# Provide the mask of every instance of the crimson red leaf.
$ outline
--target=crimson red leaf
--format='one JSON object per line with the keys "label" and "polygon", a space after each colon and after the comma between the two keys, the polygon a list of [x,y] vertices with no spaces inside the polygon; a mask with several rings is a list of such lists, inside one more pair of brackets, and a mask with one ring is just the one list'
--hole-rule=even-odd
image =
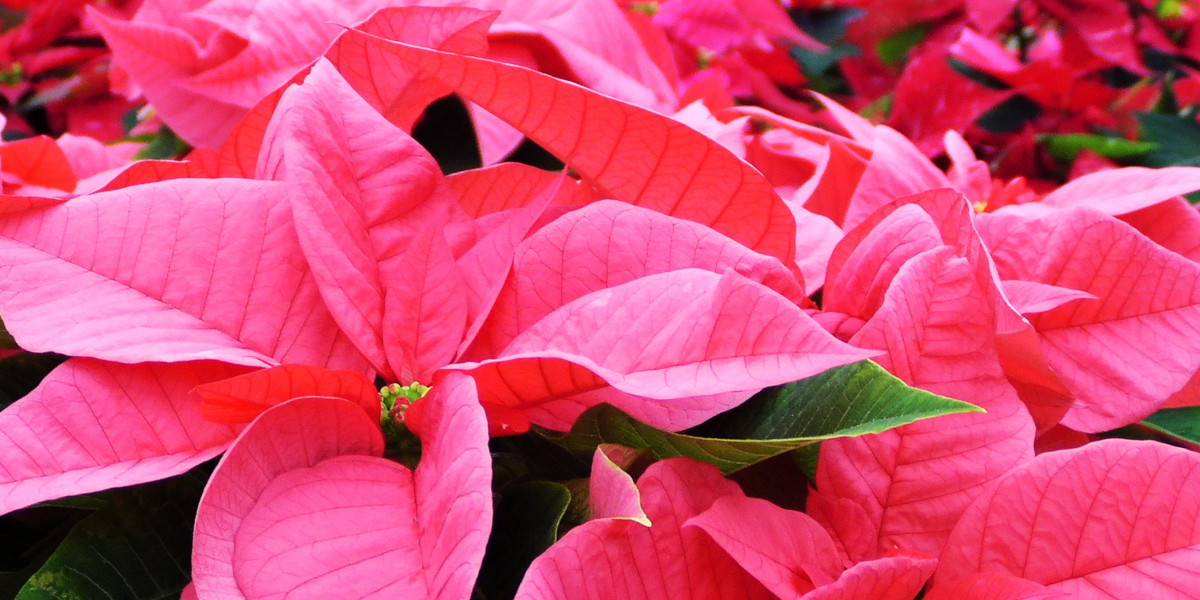
{"label": "crimson red leaf", "polygon": [[508,122],[554,154],[611,197],[708,225],[758,252],[775,256],[788,265],[794,260],[794,219],[768,181],[759,173],[711,139],[669,118],[522,67],[427,49],[371,37],[371,41],[423,73],[438,78],[464,97]]}
{"label": "crimson red leaf", "polygon": [[[409,133],[429,103],[451,92],[445,85],[427,77],[416,77],[410,68],[380,55],[382,50],[362,36],[341,34],[324,56],[337,68],[348,83],[374,108],[396,126]],[[381,9],[358,27],[359,31],[376,36],[460,54],[479,55],[486,51],[488,30],[496,13],[464,7],[405,6]]]}
{"label": "crimson red leaf", "polygon": [[293,398],[313,396],[341,398],[357,404],[370,416],[376,419],[380,417],[381,406],[379,392],[362,373],[339,371],[300,365],[282,365],[198,386],[190,392],[200,400],[200,410],[205,419],[216,422],[234,424],[248,423],[268,408]]}

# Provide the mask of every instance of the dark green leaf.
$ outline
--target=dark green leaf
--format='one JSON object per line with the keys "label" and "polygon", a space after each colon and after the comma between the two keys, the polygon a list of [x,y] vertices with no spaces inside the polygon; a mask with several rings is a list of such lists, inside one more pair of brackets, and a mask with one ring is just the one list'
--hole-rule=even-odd
{"label": "dark green leaf", "polygon": [[147,145],[135,155],[135,159],[174,159],[180,157],[188,151],[189,146],[168,127],[162,126],[157,134],[151,139]]}
{"label": "dark green leaf", "polygon": [[806,75],[811,77],[824,74],[842,58],[859,55],[859,49],[853,45],[845,44],[835,44],[824,50],[813,50],[799,46],[794,46],[790,51],[791,56],[800,63]]}
{"label": "dark green leaf", "polygon": [[982,115],[976,120],[975,124],[984,129],[996,133],[1011,133],[1020,130],[1026,123],[1035,119],[1041,114],[1042,109],[1037,103],[1025,96],[1019,94],[1009,98]]}
{"label": "dark green leaf", "polygon": [[529,564],[558,539],[558,528],[571,500],[571,494],[564,485],[543,481],[534,481],[511,486],[505,490],[495,508],[493,529],[488,544],[477,587],[488,600],[513,598]]}
{"label": "dark green leaf", "polygon": [[15,600],[156,600],[177,596],[190,579],[191,538],[196,506],[203,488],[203,476],[189,474],[159,483],[113,492],[109,504],[78,523],[50,558],[29,580]]}
{"label": "dark green leaf", "polygon": [[1167,409],[1159,411],[1142,421],[1142,425],[1167,436],[1170,439],[1195,445],[1200,443],[1200,407],[1191,407],[1187,408]]}
{"label": "dark green leaf", "polygon": [[1093,134],[1048,134],[1040,137],[1040,140],[1054,158],[1067,162],[1073,162],[1082,150],[1089,150],[1100,156],[1117,160],[1125,160],[1142,156],[1157,149],[1159,144],[1142,141],[1131,141],[1123,138]]}
{"label": "dark green leaf", "polygon": [[1141,130],[1141,140],[1158,144],[1157,149],[1145,155],[1140,162],[1149,167],[1162,167],[1178,165],[1191,166],[1200,166],[1200,125],[1192,118],[1146,112],[1136,114]]}
{"label": "dark green leaf", "polygon": [[801,381],[765,390],[738,407],[717,417],[686,433],[665,432],[640,422],[609,405],[593,407],[581,415],[569,433],[557,437],[558,442],[575,452],[589,454],[600,443],[614,443],[636,448],[647,448],[658,458],[687,456],[713,464],[730,473],[776,455],[826,439],[876,433],[921,419],[956,413],[983,411],[976,406],[910,387],[873,362],[865,361],[835,369]]}
{"label": "dark green leaf", "polygon": [[886,63],[893,66],[897,65],[906,58],[910,50],[922,41],[928,32],[928,26],[919,25],[904,29],[891,35],[877,44],[877,51],[881,59]]}
{"label": "dark green leaf", "polygon": [[823,10],[809,10],[793,14],[793,20],[800,29],[813,38],[825,44],[832,44],[844,38],[849,24],[867,14],[864,9],[847,7]]}

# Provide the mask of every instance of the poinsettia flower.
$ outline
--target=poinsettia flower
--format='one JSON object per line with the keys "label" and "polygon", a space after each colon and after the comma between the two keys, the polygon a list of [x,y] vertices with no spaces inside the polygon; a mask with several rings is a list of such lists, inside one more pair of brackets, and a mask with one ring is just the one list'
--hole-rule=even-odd
{"label": "poinsettia flower", "polygon": [[327,397],[304,397],[286,401],[267,410],[242,432],[216,468],[198,507],[192,565],[195,590],[200,597],[254,598],[272,595],[341,596],[356,598],[397,597],[460,600],[470,597],[491,527],[491,457],[487,448],[487,427],[470,378],[448,377],[425,400],[427,429],[420,432],[423,455],[415,471],[381,457],[385,447],[378,420],[349,401]]}
{"label": "poinsettia flower", "polygon": [[[792,301],[736,274],[721,275],[711,251],[651,244],[626,256],[610,253],[592,269],[600,277],[577,283],[565,270],[544,281],[557,292],[515,297],[520,304],[534,304],[525,331],[505,330],[504,341],[487,349],[498,358],[447,367],[471,372],[480,383],[487,406],[525,412],[549,427],[566,427],[583,408],[602,401],[613,401],[654,423],[674,429],[690,426],[747,398],[756,390],[868,356],[834,342]],[[692,225],[691,232],[663,224],[661,233],[709,236],[713,248],[736,248],[735,240],[786,258],[776,269],[775,282],[785,283],[794,251],[794,229],[789,212],[764,179],[715,142],[674,121],[521,68],[495,62],[378,40],[378,45],[422,72],[457,87],[463,96],[497,113],[558,155],[610,196],[705,224],[733,240],[721,240]],[[605,151],[582,140],[560,137],[564,126],[577,134],[596,130],[560,119],[540,119],[513,100],[532,96],[538,88],[555,99],[545,114],[573,114],[603,130],[610,114],[628,114],[628,124],[616,139],[607,136],[598,142],[630,151]],[[597,233],[582,237],[583,246],[610,247],[619,239],[628,246],[630,225],[616,226],[613,213],[564,216],[562,233],[579,224]],[[715,168],[740,174],[737,181],[713,181],[712,188],[659,169],[652,164],[682,164],[702,151],[696,174]],[[680,336],[662,336],[659,324],[643,316],[661,311],[693,316],[677,322]],[[563,234],[547,227],[545,247],[522,248],[534,257],[561,247]],[[583,248],[568,253],[590,263],[606,254]],[[767,216],[768,223],[750,228],[749,216],[733,218],[733,211]],[[649,155],[646,143],[665,132],[665,149]],[[731,309],[747,301],[763,307],[755,317]],[[631,211],[634,220],[663,220],[647,211]],[[693,383],[682,379],[687,373],[707,374]],[[459,77],[456,71],[474,69],[473,77]],[[643,352],[647,344],[658,349],[653,356]],[[642,317],[629,323],[630,312],[642,312]],[[613,329],[614,318],[630,325]],[[756,261],[766,267],[771,260],[764,256]],[[719,272],[695,272],[696,266]],[[805,289],[792,281],[792,290]],[[740,332],[736,341],[728,332]]]}

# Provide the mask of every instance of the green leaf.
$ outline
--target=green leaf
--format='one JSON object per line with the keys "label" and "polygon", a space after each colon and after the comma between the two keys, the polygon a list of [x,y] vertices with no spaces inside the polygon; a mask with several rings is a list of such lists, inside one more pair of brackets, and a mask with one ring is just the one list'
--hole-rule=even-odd
{"label": "green leaf", "polygon": [[1141,424],[1174,440],[1196,445],[1200,443],[1200,407],[1189,407],[1187,408],[1165,409],[1157,412],[1146,418]]}
{"label": "green leaf", "polygon": [[146,159],[174,159],[183,155],[189,150],[189,146],[170,129],[165,125],[160,128],[158,133],[150,139],[148,144],[135,155],[135,159],[141,160]]}
{"label": "green leaf", "polygon": [[109,504],[78,523],[46,562],[29,580],[17,595],[15,600],[155,600],[177,596],[190,579],[191,538],[196,506],[203,488],[204,478],[195,474],[189,474],[154,484],[113,492]]}
{"label": "green leaf", "polygon": [[864,16],[866,11],[860,8],[844,7],[839,8],[808,10],[798,12],[793,15],[793,20],[802,31],[817,40],[827,45],[833,44],[845,37],[848,28],[852,22]]}
{"label": "green leaf", "polygon": [[963,412],[983,412],[979,407],[910,387],[873,362],[864,361],[830,370],[817,376],[762,391],[742,405],[684,433],[665,432],[640,422],[609,405],[593,407],[581,415],[569,433],[554,438],[573,452],[589,454],[599,443],[615,443],[634,448],[647,448],[657,458],[687,456],[716,465],[727,474],[782,453],[827,439],[876,433],[922,419]]}
{"label": "green leaf", "polygon": [[1158,148],[1144,156],[1140,162],[1148,167],[1161,167],[1178,165],[1191,166],[1200,166],[1200,126],[1194,118],[1184,118],[1180,116],[1141,112],[1136,114],[1141,130],[1141,140],[1158,144]]}
{"label": "green leaf", "polygon": [[906,58],[910,50],[922,41],[928,32],[928,26],[919,25],[901,30],[884,39],[877,44],[877,51],[881,59],[888,65],[897,66]]}
{"label": "green leaf", "polygon": [[511,486],[505,490],[495,508],[494,523],[477,586],[488,600],[513,597],[530,563],[558,539],[558,529],[571,500],[571,495],[566,486],[548,481],[532,481]]}
{"label": "green leaf", "polygon": [[1050,154],[1060,161],[1073,162],[1082,150],[1089,150],[1102,157],[1119,160],[1136,158],[1158,149],[1158,143],[1142,141],[1131,141],[1123,138],[1094,134],[1046,134],[1039,138]]}

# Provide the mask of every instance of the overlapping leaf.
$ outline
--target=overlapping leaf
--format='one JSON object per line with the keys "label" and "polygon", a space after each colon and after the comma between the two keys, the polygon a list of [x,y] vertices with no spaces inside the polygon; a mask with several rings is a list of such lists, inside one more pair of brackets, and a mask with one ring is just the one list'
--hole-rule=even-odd
{"label": "overlapping leaf", "polygon": [[0,315],[22,348],[126,362],[216,359],[259,367],[279,361],[361,369],[361,362],[327,313],[299,248],[287,199],[292,189],[282,184],[233,180],[175,180],[81,197],[56,207],[0,216]]}
{"label": "overlapping leaf", "polygon": [[[419,71],[441,80],[466,99],[476,103],[516,127],[613,198],[705,224],[755,250],[781,259],[787,265],[794,259],[794,221],[766,178],[707,137],[669,118],[521,67],[407,45],[376,38],[369,39]],[[551,101],[532,101],[547,97]]]}
{"label": "overlapping leaf", "polygon": [[939,583],[977,573],[994,572],[1023,577],[1083,600],[1141,595],[1163,599],[1190,598],[1200,581],[1198,523],[1200,512],[1200,458],[1193,452],[1149,442],[1106,440],[1074,450],[1047,453],[1004,477],[966,511],[948,541],[934,580]]}
{"label": "overlapping leaf", "polygon": [[603,443],[614,443],[635,448],[647,448],[658,458],[685,456],[716,465],[725,472],[732,472],[786,451],[836,437],[876,433],[921,419],[970,410],[969,405],[906,386],[873,362],[866,361],[829,370],[824,373],[762,392],[731,411],[719,416],[686,434],[662,431],[641,423],[610,406],[599,406],[583,413],[567,435],[558,441],[574,451],[585,452]]}
{"label": "overlapping leaf", "polygon": [[188,397],[188,391],[196,385],[237,375],[245,369],[217,363],[204,363],[123,365],[90,359],[72,359],[51,372],[37,389],[0,413],[0,513],[6,513],[41,501],[166,478],[183,472],[220,454],[237,434],[232,427],[206,422],[200,415],[199,406]]}

